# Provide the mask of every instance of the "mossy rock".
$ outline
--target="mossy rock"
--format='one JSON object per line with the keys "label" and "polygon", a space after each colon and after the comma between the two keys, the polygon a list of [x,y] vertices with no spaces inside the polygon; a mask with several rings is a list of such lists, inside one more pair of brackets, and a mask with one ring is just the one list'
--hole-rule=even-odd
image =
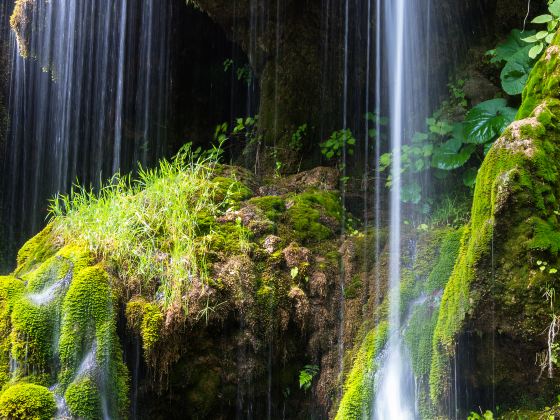
{"label": "mossy rock", "polygon": [[374,377],[378,367],[376,360],[385,345],[388,338],[388,324],[383,322],[370,332],[365,338],[361,345],[353,362],[353,366],[346,380],[344,387],[344,393],[335,420],[358,419],[363,418],[365,414],[370,412],[374,386]]}
{"label": "mossy rock", "polygon": [[[452,391],[448,385],[457,344],[461,336],[470,334],[477,337],[477,347],[492,343],[494,358],[477,357],[477,365],[468,369],[479,371],[466,386],[475,388],[479,395],[489,394],[490,389],[498,389],[495,403],[505,408],[516,408],[522,395],[529,399],[555,395],[559,380],[537,381],[539,370],[530,360],[548,344],[543,334],[551,320],[550,304],[543,296],[544,288],[560,286],[555,278],[539,271],[537,260],[545,261],[552,267],[559,267],[560,222],[558,216],[560,189],[560,80],[560,39],[558,34],[534,68],[527,83],[518,117],[495,143],[486,157],[478,173],[470,221],[464,233],[457,261],[442,298],[442,303],[434,335],[430,385],[431,398],[442,414],[447,412],[446,401]],[[485,374],[494,364],[501,366],[498,376],[491,378]],[[512,341],[515,343],[516,355],[510,355]],[[478,349],[461,348],[463,353]]]}
{"label": "mossy rock", "polygon": [[66,403],[71,415],[78,418],[88,420],[97,420],[102,418],[101,413],[101,403],[99,391],[95,383],[89,377],[85,377],[69,385],[64,395]]}
{"label": "mossy rock", "polygon": [[38,385],[22,383],[11,386],[0,395],[0,416],[5,419],[18,420],[50,420],[54,417],[57,407],[53,393],[46,388]]}
{"label": "mossy rock", "polygon": [[[287,228],[291,230],[292,234],[297,241],[303,244],[315,243],[327,240],[333,238],[336,232],[340,229],[343,216],[343,210],[341,201],[339,195],[332,192],[315,190],[311,190],[287,198],[286,204],[287,210],[283,220]],[[283,231],[285,235],[290,236],[289,232]]]}

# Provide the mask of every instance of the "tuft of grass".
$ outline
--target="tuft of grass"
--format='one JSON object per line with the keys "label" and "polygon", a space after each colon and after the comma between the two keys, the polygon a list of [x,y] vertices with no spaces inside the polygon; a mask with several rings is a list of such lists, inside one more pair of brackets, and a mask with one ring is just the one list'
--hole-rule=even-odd
{"label": "tuft of grass", "polygon": [[164,310],[180,305],[188,314],[188,292],[194,284],[207,284],[209,273],[208,253],[212,238],[222,228],[216,221],[235,201],[244,185],[237,182],[230,182],[224,193],[224,181],[217,182],[214,177],[215,169],[221,157],[221,146],[201,154],[193,151],[187,143],[172,161],[163,160],[157,169],[150,170],[140,169],[136,177],[116,175],[97,192],[77,185],[72,188],[70,194],[57,196],[51,203],[50,208],[54,232],[68,242],[81,241],[120,278],[128,289],[144,294],[152,294]]}

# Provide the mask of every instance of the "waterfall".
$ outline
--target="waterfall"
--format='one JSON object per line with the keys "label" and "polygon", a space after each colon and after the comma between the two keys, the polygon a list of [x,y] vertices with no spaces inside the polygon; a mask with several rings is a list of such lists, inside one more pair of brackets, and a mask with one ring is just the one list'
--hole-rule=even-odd
{"label": "waterfall", "polygon": [[[433,93],[429,91],[426,81],[429,73],[430,46],[426,34],[430,33],[428,0],[377,0],[377,21],[381,27],[378,31],[378,50],[382,45],[383,53],[377,53],[376,80],[377,93],[376,108],[382,110],[381,90],[384,86],[388,97],[384,106],[388,111],[390,148],[392,153],[391,186],[389,201],[389,264],[387,297],[389,301],[389,336],[387,345],[381,357],[381,368],[377,375],[372,417],[377,420],[396,419],[406,420],[418,418],[415,381],[407,349],[403,340],[404,316],[410,308],[402,306],[401,291],[401,275],[403,231],[401,227],[413,217],[403,206],[402,197],[405,185],[413,181],[401,173],[401,147],[409,143],[414,132],[420,129],[428,114]],[[380,209],[377,203],[376,219],[380,220]]]}
{"label": "waterfall", "polygon": [[[6,161],[2,169],[4,205],[1,216],[7,232],[0,241],[12,247],[7,253],[12,255],[25,239],[37,232],[43,226],[49,199],[58,192],[67,193],[75,181],[95,187],[116,172],[127,172],[136,168],[136,163],[149,166],[166,152],[168,108],[168,93],[170,89],[169,57],[171,0],[111,1],[39,0],[34,3],[25,35],[18,46],[15,33],[11,35],[12,62],[9,105],[10,121],[6,144]],[[20,57],[21,42],[25,42],[29,55],[26,59]]]}

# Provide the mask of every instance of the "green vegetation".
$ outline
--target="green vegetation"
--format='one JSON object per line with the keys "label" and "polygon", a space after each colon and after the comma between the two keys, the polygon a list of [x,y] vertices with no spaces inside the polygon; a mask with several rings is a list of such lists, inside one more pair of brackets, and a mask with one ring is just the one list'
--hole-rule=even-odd
{"label": "green vegetation", "polygon": [[318,366],[314,365],[307,365],[300,371],[299,378],[299,384],[300,388],[306,391],[310,389],[312,385],[313,378],[318,374],[320,370]]}
{"label": "green vegetation", "polygon": [[[235,224],[219,224],[216,220],[233,202],[250,196],[251,192],[242,184],[231,179],[215,176],[214,168],[221,153],[217,147],[210,153],[195,157],[187,145],[172,162],[162,161],[159,168],[154,170],[141,170],[137,180],[117,175],[98,193],[76,186],[70,195],[57,198],[50,207],[54,218],[54,232],[67,240],[83,241],[91,252],[108,263],[127,282],[130,289],[158,292],[163,296],[163,309],[178,305],[188,311],[188,302],[183,301],[183,296],[187,294],[194,277],[205,283],[210,282],[208,267],[210,251],[214,244],[220,244],[225,248],[236,245],[233,237],[239,238],[239,227]],[[154,279],[160,279],[159,286],[154,283]]]}
{"label": "green vegetation", "polygon": [[344,388],[344,392],[335,420],[356,419],[363,418],[364,413],[369,413],[374,387],[373,385],[374,375],[378,367],[376,359],[382,350],[388,338],[388,323],[382,322],[374,329],[369,332],[361,344],[352,365],[353,366],[345,382]]}
{"label": "green vegetation", "polygon": [[54,417],[56,410],[56,404],[53,394],[46,388],[38,385],[22,383],[11,386],[0,395],[0,416],[5,419],[16,420],[50,420]]}
{"label": "green vegetation", "polygon": [[[558,220],[555,214],[558,179],[557,151],[554,145],[558,140],[557,124],[560,106],[556,92],[549,90],[550,83],[557,79],[557,50],[553,50],[549,56],[543,55],[535,67],[524,91],[523,103],[517,116],[524,119],[511,125],[488,154],[479,172],[474,196],[471,220],[464,234],[458,259],[444,293],[434,336],[432,365],[430,375],[431,398],[436,404],[441,403],[449,391],[446,387],[446,380],[449,376],[449,361],[454,357],[456,339],[468,314],[478,310],[485,293],[491,292],[493,297],[504,304],[499,307],[511,317],[517,311],[544,315],[519,319],[518,329],[521,335],[540,334],[544,322],[550,323],[546,308],[547,304],[530,286],[537,285],[544,280],[541,276],[530,280],[526,262],[537,255],[549,255],[550,261],[556,263],[558,254],[555,244],[555,236],[559,229]],[[490,273],[484,270],[492,257],[495,261],[504,258],[508,262],[489,278]],[[491,285],[497,282],[503,282],[504,297],[492,290]],[[518,300],[513,307],[504,303],[513,296]],[[508,208],[507,220],[502,220],[502,210]],[[492,240],[500,236],[499,248]]]}

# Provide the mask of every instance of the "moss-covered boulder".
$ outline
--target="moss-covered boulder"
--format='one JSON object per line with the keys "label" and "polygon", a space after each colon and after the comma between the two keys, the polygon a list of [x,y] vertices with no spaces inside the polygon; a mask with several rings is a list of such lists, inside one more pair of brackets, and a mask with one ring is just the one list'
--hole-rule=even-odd
{"label": "moss-covered boulder", "polygon": [[54,417],[57,407],[53,393],[46,388],[38,385],[22,383],[14,385],[6,389],[0,396],[0,416],[5,419],[20,420],[50,420]]}
{"label": "moss-covered boulder", "polygon": [[554,290],[560,286],[557,270],[559,266],[560,223],[558,198],[560,194],[560,91],[558,87],[560,67],[560,39],[558,35],[533,70],[527,84],[518,118],[495,143],[485,160],[478,174],[472,209],[472,217],[463,237],[459,257],[444,293],[434,336],[430,379],[431,399],[439,405],[440,413],[447,413],[457,391],[453,382],[462,384],[458,392],[467,393],[472,397],[451,410],[472,409],[471,404],[492,407],[540,406],[554,399],[559,383],[556,374],[554,342],[549,342],[547,331],[558,329],[556,318],[558,307]]}
{"label": "moss-covered boulder", "polygon": [[[124,363],[117,331],[116,295],[106,271],[101,265],[96,265],[94,257],[84,244],[62,242],[53,232],[51,224],[46,229],[28,242],[18,254],[18,269],[10,276],[0,278],[0,384],[7,390],[1,395],[6,405],[0,404],[3,410],[13,410],[1,413],[7,418],[53,418],[51,407],[55,409],[53,391],[61,402],[68,396],[67,406],[70,414],[87,419],[102,418],[104,409],[106,415],[124,418],[128,412],[128,373]],[[18,404],[19,399],[30,399],[27,405],[22,403],[19,410],[12,407]],[[34,397],[40,398],[41,405],[33,406]],[[83,396],[84,384],[88,384],[89,394]],[[103,401],[104,405],[93,405],[92,400]]]}

